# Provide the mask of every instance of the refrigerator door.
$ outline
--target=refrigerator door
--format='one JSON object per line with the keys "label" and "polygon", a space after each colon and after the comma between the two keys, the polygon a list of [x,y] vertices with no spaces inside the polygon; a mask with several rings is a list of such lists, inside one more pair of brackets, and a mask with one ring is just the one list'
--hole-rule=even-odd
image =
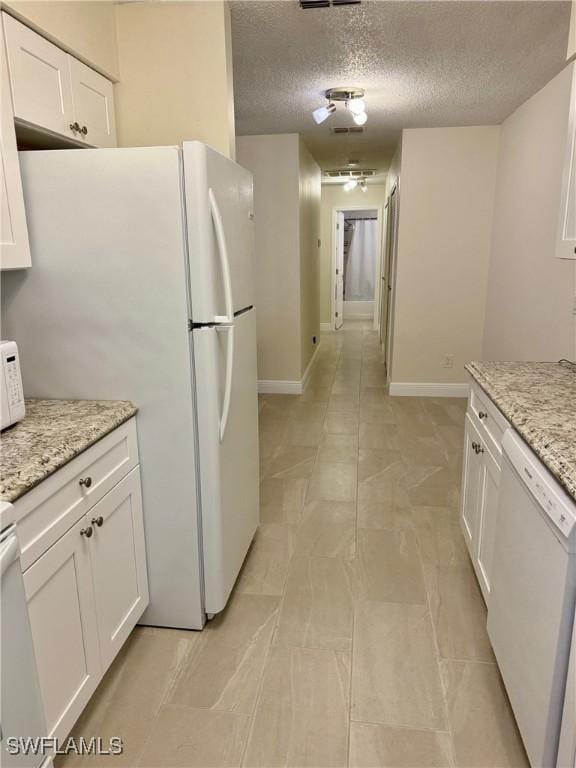
{"label": "refrigerator door", "polygon": [[27,152],[19,154],[35,268],[2,274],[3,330],[17,340],[26,395],[39,397],[131,400],[139,407],[137,422],[151,603],[141,623],[163,626],[199,629],[203,626],[202,586],[197,475],[197,444],[192,357],[190,342],[181,163],[179,148],[99,149]]}
{"label": "refrigerator door", "polygon": [[200,452],[200,486],[202,517],[205,593],[206,613],[215,614],[224,608],[257,528],[259,517],[258,410],[256,386],[256,332],[255,309],[237,315],[234,325],[200,328],[193,331],[193,343],[196,373]]}
{"label": "refrigerator door", "polygon": [[253,196],[252,191],[252,175],[240,166],[201,142],[184,142],[183,147],[185,193],[187,212],[187,230],[190,265],[190,288],[192,319],[195,324],[230,322],[233,314],[254,305],[255,301]]}

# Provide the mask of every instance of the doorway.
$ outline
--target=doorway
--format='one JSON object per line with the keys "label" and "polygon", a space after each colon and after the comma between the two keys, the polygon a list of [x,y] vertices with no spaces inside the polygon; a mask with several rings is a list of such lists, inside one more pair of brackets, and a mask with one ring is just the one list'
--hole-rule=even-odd
{"label": "doorway", "polygon": [[353,207],[347,208],[334,208],[333,255],[333,271],[332,312],[333,326],[336,330],[340,329],[345,321],[370,320],[374,329],[378,330],[380,323],[379,306],[380,302],[381,236],[381,208],[371,208]]}

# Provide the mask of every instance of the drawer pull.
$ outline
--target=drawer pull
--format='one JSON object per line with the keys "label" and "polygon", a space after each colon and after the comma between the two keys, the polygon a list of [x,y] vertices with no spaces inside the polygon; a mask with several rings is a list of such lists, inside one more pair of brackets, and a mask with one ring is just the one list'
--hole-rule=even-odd
{"label": "drawer pull", "polygon": [[483,454],[484,450],[481,444],[477,442],[472,442],[472,447],[476,454]]}
{"label": "drawer pull", "polygon": [[89,476],[85,477],[87,478],[82,478],[78,481],[80,486],[84,486],[86,488],[90,488],[92,484],[92,478]]}
{"label": "drawer pull", "polygon": [[472,445],[472,449],[477,453],[478,445],[478,443],[474,441],[470,444]]}
{"label": "drawer pull", "polygon": [[97,526],[98,527],[102,527],[104,520],[103,516],[97,516],[99,517],[92,518],[91,522],[92,524]]}
{"label": "drawer pull", "polygon": [[487,412],[479,411],[478,414],[479,419],[481,420],[486,419],[488,418],[488,414]]}
{"label": "drawer pull", "polygon": [[91,525],[90,525],[85,528],[80,530],[80,535],[89,538],[91,537],[93,533],[93,529]]}

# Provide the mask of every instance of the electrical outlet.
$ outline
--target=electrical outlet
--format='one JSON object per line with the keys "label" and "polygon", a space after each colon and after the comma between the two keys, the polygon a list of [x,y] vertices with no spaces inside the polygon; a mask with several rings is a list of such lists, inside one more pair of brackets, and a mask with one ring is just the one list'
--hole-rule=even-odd
{"label": "electrical outlet", "polygon": [[443,367],[446,368],[453,368],[454,366],[454,355],[452,354],[447,354],[444,356],[444,360]]}

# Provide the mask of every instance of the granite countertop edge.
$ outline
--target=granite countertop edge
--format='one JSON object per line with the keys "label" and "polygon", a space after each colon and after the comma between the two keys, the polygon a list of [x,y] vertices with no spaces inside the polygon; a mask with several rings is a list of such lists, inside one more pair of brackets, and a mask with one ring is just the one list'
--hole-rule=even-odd
{"label": "granite countertop edge", "polygon": [[[2,477],[0,481],[0,501],[14,503],[39,485],[46,479],[136,415],[138,409],[131,401],[117,400],[70,400],[26,399],[27,414],[24,420],[2,434],[1,446],[2,466]],[[58,423],[50,423],[52,434],[49,445],[42,452],[41,439],[50,434],[47,425],[50,415],[43,420],[36,412],[44,408],[48,411],[58,409],[73,409],[71,417],[60,416],[65,425],[60,436]],[[8,443],[10,456],[5,463],[5,448]],[[39,445],[33,440],[37,434]]]}
{"label": "granite countertop edge", "polygon": [[532,414],[527,414],[524,406],[516,400],[513,392],[505,385],[500,386],[482,371],[478,366],[483,364],[473,361],[464,365],[467,371],[481,388],[499,409],[515,430],[525,441],[569,495],[576,501],[576,467],[571,463],[551,444],[552,440],[546,429],[546,425],[537,424],[537,418]]}

